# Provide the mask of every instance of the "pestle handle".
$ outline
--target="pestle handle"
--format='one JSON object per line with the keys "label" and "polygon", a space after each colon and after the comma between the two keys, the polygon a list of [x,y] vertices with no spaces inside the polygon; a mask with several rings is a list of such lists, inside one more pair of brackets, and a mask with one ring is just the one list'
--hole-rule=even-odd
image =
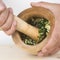
{"label": "pestle handle", "polygon": [[23,33],[30,37],[34,40],[38,40],[38,36],[39,36],[38,32],[38,28],[36,28],[31,25],[27,23],[23,20],[19,18],[16,16],[14,16],[14,21],[15,19],[17,23],[16,30],[18,30],[18,31]]}

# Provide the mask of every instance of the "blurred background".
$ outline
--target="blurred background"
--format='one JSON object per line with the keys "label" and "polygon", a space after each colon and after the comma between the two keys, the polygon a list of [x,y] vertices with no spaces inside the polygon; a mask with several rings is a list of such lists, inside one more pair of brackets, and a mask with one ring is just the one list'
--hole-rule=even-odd
{"label": "blurred background", "polygon": [[[31,8],[30,3],[33,2],[38,2],[42,1],[54,3],[60,3],[60,0],[3,0],[7,7],[12,7],[13,11],[14,11],[14,15],[16,15],[16,16],[22,11],[25,9],[29,8],[30,6]],[[3,31],[0,31],[0,45],[14,45],[14,43],[11,36],[6,35]]]}

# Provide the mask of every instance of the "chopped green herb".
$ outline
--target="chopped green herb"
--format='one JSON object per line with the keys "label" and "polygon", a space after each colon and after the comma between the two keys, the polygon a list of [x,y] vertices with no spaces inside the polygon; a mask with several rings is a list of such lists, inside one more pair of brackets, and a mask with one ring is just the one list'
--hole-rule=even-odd
{"label": "chopped green herb", "polygon": [[50,21],[46,19],[43,17],[31,16],[33,17],[28,18],[27,22],[33,26],[37,27],[39,30],[38,29],[39,34],[38,38],[39,38],[38,42],[37,42],[28,36],[22,33],[20,33],[21,36],[24,43],[28,45],[35,45],[41,42],[42,40],[43,42],[43,38],[44,40],[47,36],[50,30]]}

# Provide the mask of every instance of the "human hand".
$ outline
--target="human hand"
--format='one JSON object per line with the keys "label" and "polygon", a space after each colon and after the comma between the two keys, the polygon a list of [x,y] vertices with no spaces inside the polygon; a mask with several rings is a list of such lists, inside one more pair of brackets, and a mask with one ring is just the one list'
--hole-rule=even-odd
{"label": "human hand", "polygon": [[35,6],[39,7],[40,6],[48,9],[52,11],[55,17],[55,25],[52,35],[50,39],[46,45],[47,46],[44,46],[42,50],[38,53],[38,56],[46,56],[51,55],[55,53],[60,50],[60,4],[53,3],[41,2],[33,2],[32,1],[31,6]]}
{"label": "human hand", "polygon": [[1,1],[3,0],[0,0],[0,27],[6,34],[10,35],[14,33],[16,28],[16,21],[14,21],[13,11],[12,8],[6,8],[5,4]]}

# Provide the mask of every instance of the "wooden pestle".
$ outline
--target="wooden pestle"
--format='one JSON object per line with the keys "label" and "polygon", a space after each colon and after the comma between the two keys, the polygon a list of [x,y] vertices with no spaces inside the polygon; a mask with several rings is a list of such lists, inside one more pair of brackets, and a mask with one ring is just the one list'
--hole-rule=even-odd
{"label": "wooden pestle", "polygon": [[21,32],[32,38],[34,40],[38,40],[38,36],[39,36],[38,32],[38,28],[34,27],[23,20],[15,16],[14,15],[14,20],[16,20],[17,24],[16,30]]}

